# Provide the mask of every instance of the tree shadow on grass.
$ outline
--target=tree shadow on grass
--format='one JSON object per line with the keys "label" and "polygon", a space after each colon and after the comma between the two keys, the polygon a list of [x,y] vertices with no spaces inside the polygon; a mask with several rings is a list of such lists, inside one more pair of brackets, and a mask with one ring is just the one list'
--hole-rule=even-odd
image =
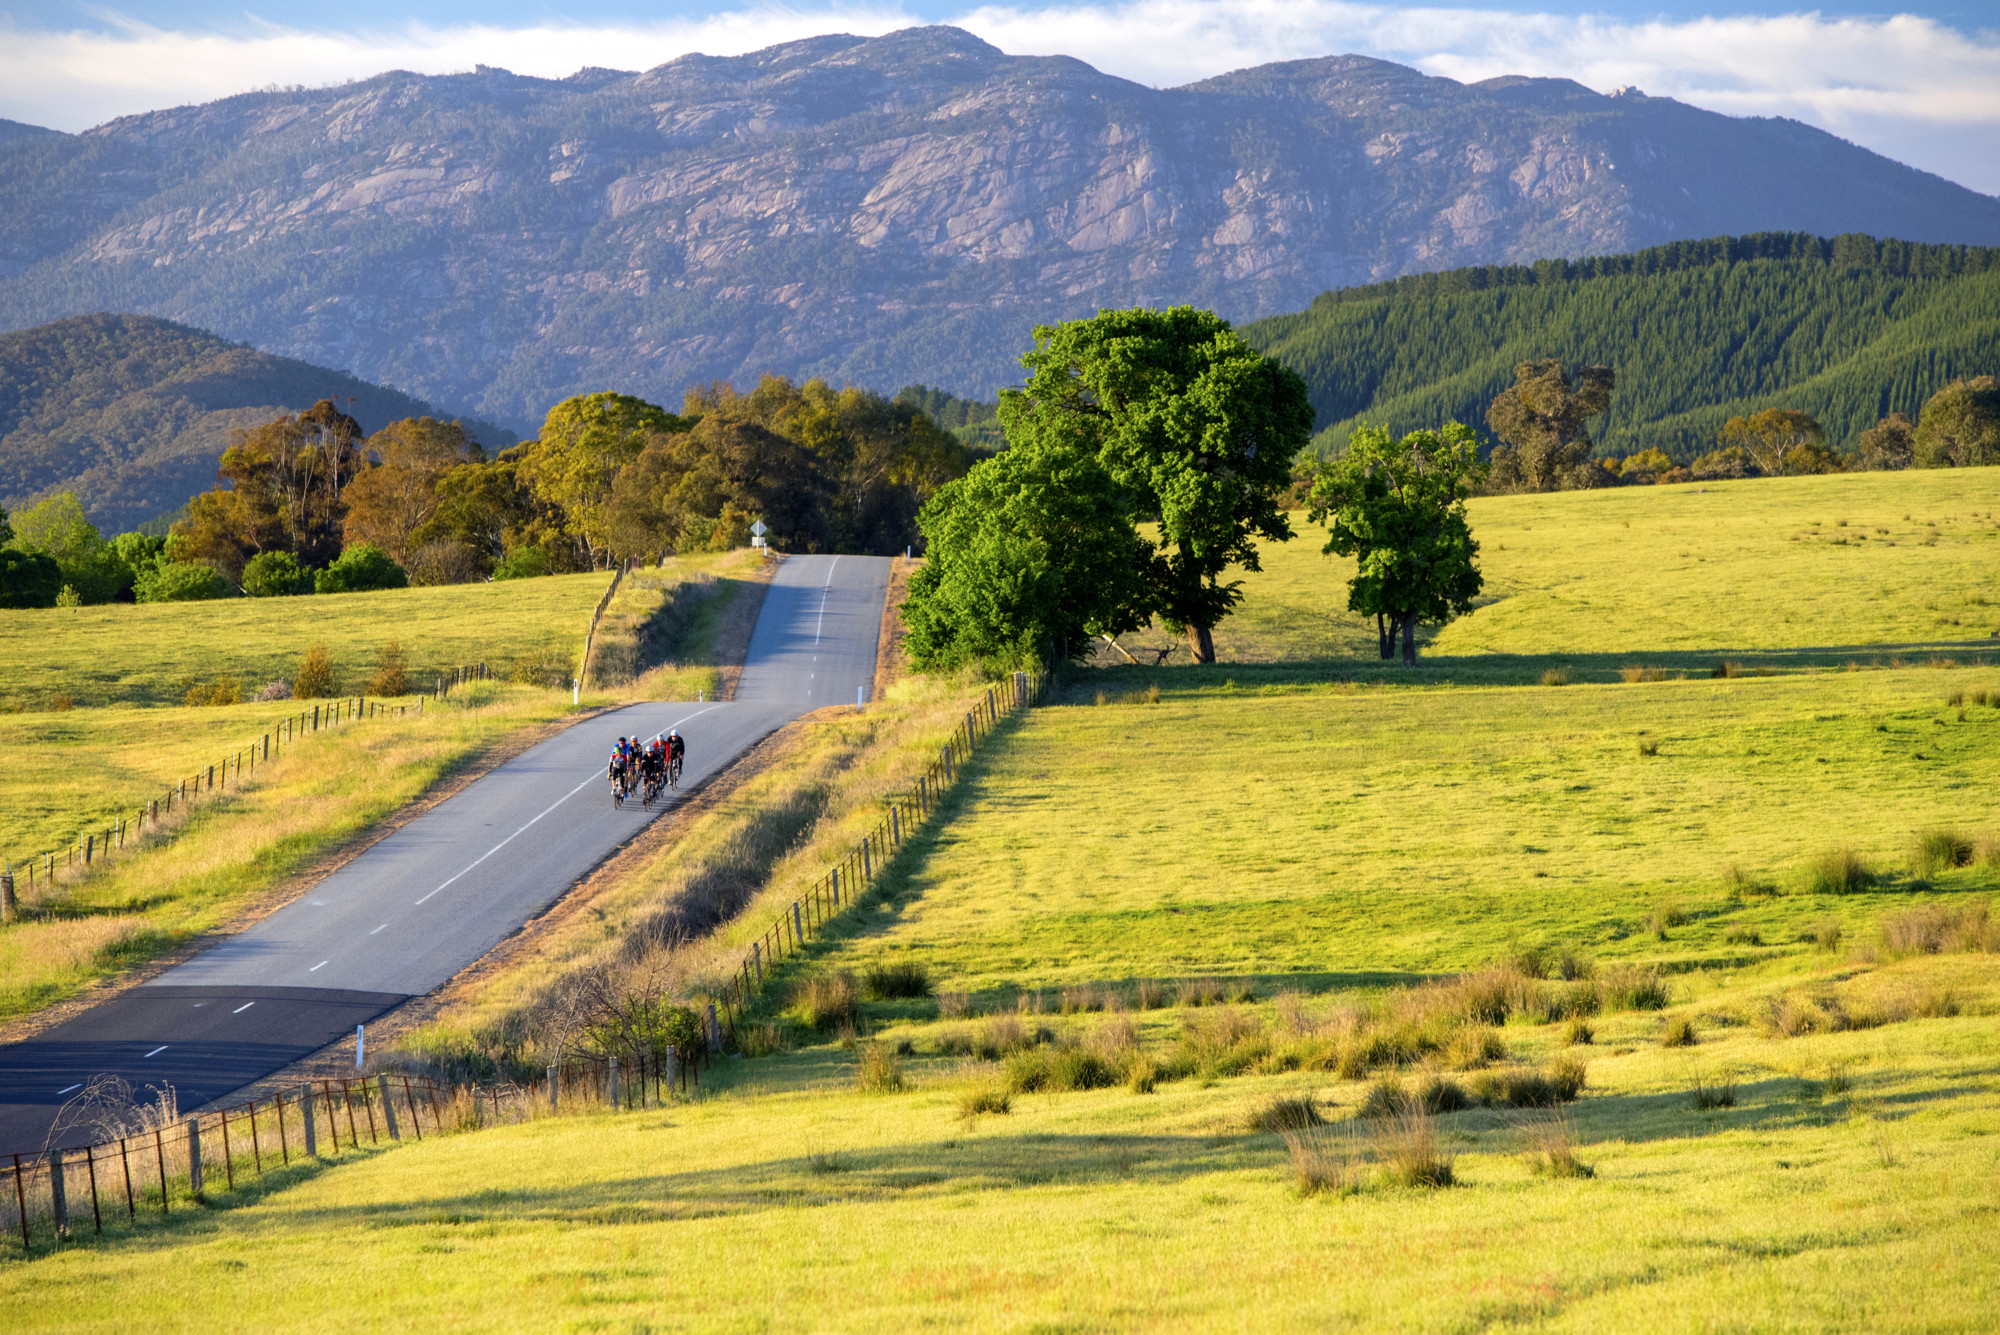
{"label": "tree shadow on grass", "polygon": [[1765,676],[1850,667],[1886,668],[2000,662],[2000,638],[1979,640],[1924,641],[1875,645],[1839,645],[1768,649],[1721,646],[1692,650],[1442,655],[1422,657],[1414,668],[1378,658],[1339,658],[1268,663],[1171,664],[1157,669],[1119,665],[1069,673],[1051,697],[1051,704],[1093,705],[1100,691],[1109,697],[1157,686],[1163,695],[1253,694],[1336,684],[1407,686],[1480,685],[1539,685],[1551,673],[1562,673],[1569,683],[1623,682],[1628,669],[1651,669],[1667,680]]}

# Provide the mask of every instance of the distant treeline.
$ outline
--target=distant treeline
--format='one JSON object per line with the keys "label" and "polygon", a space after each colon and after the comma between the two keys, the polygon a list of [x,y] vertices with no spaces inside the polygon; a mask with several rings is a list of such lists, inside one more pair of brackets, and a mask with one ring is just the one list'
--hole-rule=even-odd
{"label": "distant treeline", "polygon": [[2000,248],[1920,243],[1852,234],[1827,239],[1807,233],[1760,233],[1743,236],[1678,241],[1622,255],[1540,260],[1530,265],[1489,265],[1410,275],[1382,282],[1330,290],[1313,299],[1311,309],[1388,297],[1433,297],[1447,293],[1521,286],[1541,286],[1615,276],[1667,274],[1759,259],[1811,261],[1844,270],[1877,270],[1897,276],[1948,278],[2000,269]]}
{"label": "distant treeline", "polygon": [[1454,420],[1479,424],[1520,363],[1549,358],[1616,368],[1617,393],[1591,433],[1600,456],[1658,451],[1681,465],[1714,451],[1727,420],[1772,408],[1796,409],[1816,418],[1834,451],[1852,455],[1861,435],[1894,412],[1915,419],[1926,401],[1949,382],[2000,371],[2000,249],[1914,244],[1868,238],[1765,234],[1672,244],[1624,256],[1463,269],[1324,294],[1306,311],[1248,324],[1243,335],[1305,376],[1317,415],[1316,452],[1333,453],[1363,421],[1404,433]]}

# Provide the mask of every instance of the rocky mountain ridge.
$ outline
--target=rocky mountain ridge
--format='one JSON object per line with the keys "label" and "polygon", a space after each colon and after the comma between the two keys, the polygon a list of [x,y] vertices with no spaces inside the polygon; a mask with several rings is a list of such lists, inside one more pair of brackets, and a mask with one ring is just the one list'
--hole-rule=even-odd
{"label": "rocky mountain ridge", "polygon": [[1565,80],[1504,78],[1468,86],[1348,55],[1265,66],[1170,90],[1147,89],[1064,57],[1011,57],[959,30],[929,27],[876,38],[818,37],[735,58],[689,56],[640,74],[597,69],[550,81],[490,69],[441,78],[394,73],[335,89],[264,92],[118,120],[81,135],[0,138],[0,328],[96,309],[156,312],[531,431],[550,402],[577,389],[615,387],[673,405],[689,382],[775,371],[890,387],[916,381],[986,397],[1008,380],[1033,324],[1121,304],[1200,302],[1238,320],[1300,307],[1324,288],[1434,268],[1624,251],[1676,238],[1786,230],[2000,243],[2000,203],[1790,121],[1734,119],[1636,93],[1605,97]]}

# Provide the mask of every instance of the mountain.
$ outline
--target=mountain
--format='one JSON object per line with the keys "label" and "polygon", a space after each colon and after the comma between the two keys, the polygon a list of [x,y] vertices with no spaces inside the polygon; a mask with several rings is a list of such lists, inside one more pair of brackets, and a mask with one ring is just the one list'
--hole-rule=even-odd
{"label": "mountain", "polygon": [[0,146],[0,329],[106,308],[162,314],[532,431],[551,401],[581,389],[618,388],[673,406],[688,383],[770,370],[885,387],[918,382],[983,399],[1014,379],[1033,324],[1117,304],[1196,302],[1239,320],[1299,308],[1324,288],[1440,268],[1619,252],[1682,238],[1781,230],[1888,235],[1919,241],[2000,244],[2000,203],[1789,120],[1735,119],[1631,91],[1604,97],[1567,80],[1505,78],[1467,85],[1354,55],[1273,64],[1170,90],[1144,88],[1065,57],[1011,57],[957,29],[925,27],[874,39],[824,36],[729,59],[692,55],[637,75],[595,68],[555,81],[489,69],[438,78],[396,72],[341,87],[261,92],[117,120],[81,135],[13,137]]}
{"label": "mountain", "polygon": [[1955,377],[2000,373],[2000,249],[1917,245],[1853,235],[1829,239],[1795,233],[1674,243],[1623,256],[1510,268],[1469,268],[1324,293],[1305,311],[1246,324],[1243,336],[1306,377],[1321,429],[1314,443],[1322,452],[1338,447],[1360,421],[1402,432],[1455,420],[1484,429],[1484,412],[1521,361],[1558,357],[1570,364],[1611,364],[1618,376],[1610,410],[1592,430],[1602,453],[1622,456],[1654,447],[1683,463],[1714,448],[1726,418],[1775,406],[1807,410],[1826,428],[1829,444],[1843,448],[1892,410],[1916,419],[1924,400]]}
{"label": "mountain", "polygon": [[[215,483],[216,462],[234,432],[331,398],[370,432],[399,417],[444,415],[420,400],[340,372],[257,351],[206,332],[149,316],[97,314],[72,318],[0,336],[0,505],[10,509],[59,488],[76,492],[93,522],[107,533],[127,530],[174,509]],[[468,422],[474,436],[491,449],[514,444],[515,434],[483,422]]]}

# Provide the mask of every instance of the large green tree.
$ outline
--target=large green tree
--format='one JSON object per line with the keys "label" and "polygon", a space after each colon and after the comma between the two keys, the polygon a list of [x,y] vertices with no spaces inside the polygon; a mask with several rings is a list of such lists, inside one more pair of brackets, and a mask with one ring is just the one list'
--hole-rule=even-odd
{"label": "large green tree", "polygon": [[510,450],[507,457],[519,460],[518,478],[537,498],[558,510],[557,532],[542,539],[558,536],[574,544],[586,567],[606,566],[613,557],[607,510],[618,473],[641,454],[653,434],[684,429],[684,420],[647,401],[614,392],[600,392],[567,398],[550,409],[537,439]]}
{"label": "large green tree", "polygon": [[1129,499],[1085,444],[1042,441],[1037,448],[1012,448],[938,490],[918,517],[927,543],[927,561],[913,576],[902,614],[907,630],[906,647],[914,666],[927,671],[978,661],[999,665],[1082,657],[1094,635],[1121,633],[1145,622],[1147,591],[1140,574],[1145,548],[1129,518]]}
{"label": "large green tree", "polygon": [[1588,421],[1607,412],[1615,385],[1615,373],[1610,366],[1586,365],[1572,379],[1559,358],[1518,363],[1514,369],[1515,382],[1496,397],[1486,413],[1486,423],[1502,443],[1492,451],[1490,479],[1495,490],[1540,492],[1610,485],[1615,479],[1593,461]]}
{"label": "large green tree", "polygon": [[1221,578],[1231,567],[1260,570],[1257,539],[1284,541],[1292,535],[1283,507],[1294,459],[1310,440],[1313,415],[1304,383],[1292,370],[1251,348],[1220,316],[1190,306],[1163,310],[1104,311],[1094,318],[1035,329],[1035,346],[1022,359],[1030,374],[1023,388],[1003,392],[1000,415],[1011,451],[1079,447],[1095,454],[1128,503],[1131,519],[1157,525],[1157,540],[1142,544],[1139,567],[1149,611],[1187,639],[1197,663],[1214,662],[1213,626],[1240,601],[1240,582]]}
{"label": "large green tree", "polygon": [[1356,558],[1356,573],[1350,582],[1349,609],[1376,618],[1381,656],[1390,658],[1400,633],[1403,664],[1414,667],[1417,657],[1415,631],[1418,624],[1441,622],[1468,611],[1484,582],[1476,562],[1478,546],[1471,535],[1464,502],[1482,476],[1476,432],[1454,421],[1439,431],[1416,431],[1396,439],[1382,428],[1362,427],[1351,436],[1347,453],[1317,470],[1310,495],[1309,519],[1328,528],[1325,552]]}
{"label": "large green tree", "polygon": [[1813,473],[1826,471],[1825,432],[1811,415],[1799,410],[1773,407],[1748,415],[1732,416],[1726,421],[1719,438],[1724,448],[1735,447],[1746,450],[1766,476],[1776,477],[1791,473]]}
{"label": "large green tree", "polygon": [[2000,380],[1991,375],[1955,380],[1933,395],[1923,406],[1913,438],[1914,463],[1919,467],[1974,466],[2000,463]]}

